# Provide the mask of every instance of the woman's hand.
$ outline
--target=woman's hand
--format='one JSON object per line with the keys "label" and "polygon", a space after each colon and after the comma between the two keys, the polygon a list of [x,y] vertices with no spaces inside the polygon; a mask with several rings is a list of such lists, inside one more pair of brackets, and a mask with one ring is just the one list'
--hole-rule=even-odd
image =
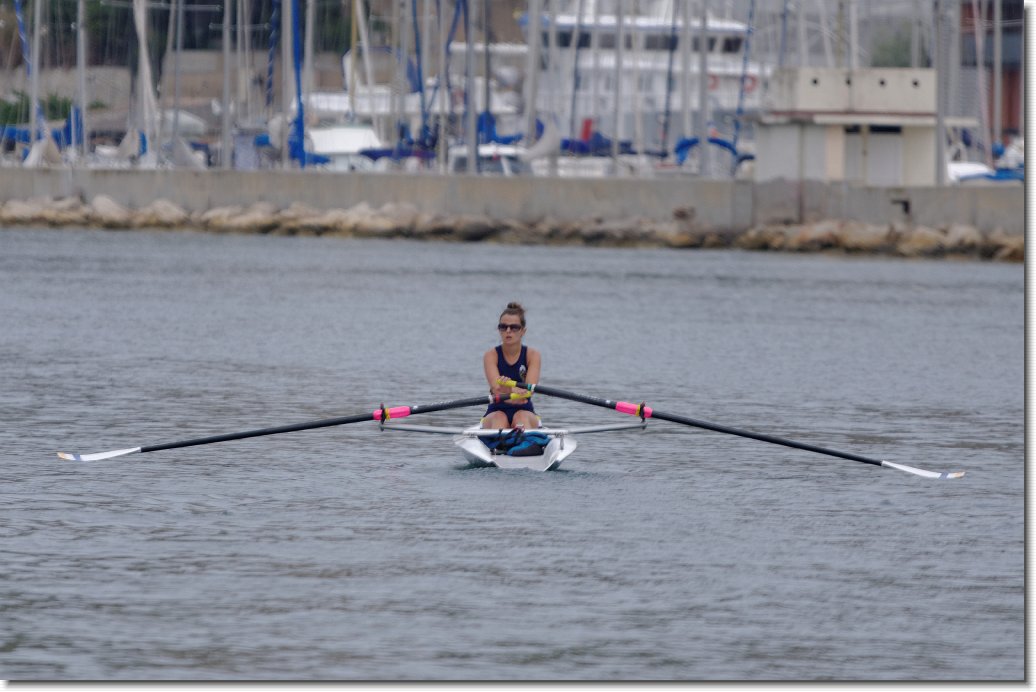
{"label": "woman's hand", "polygon": [[509,401],[512,405],[521,406],[527,405],[532,396],[533,392],[522,389],[517,391],[513,390],[509,397]]}
{"label": "woman's hand", "polygon": [[507,399],[512,390],[511,387],[504,386],[504,383],[508,381],[508,377],[500,376],[496,380],[491,387],[491,393],[495,396],[499,397],[504,400]]}

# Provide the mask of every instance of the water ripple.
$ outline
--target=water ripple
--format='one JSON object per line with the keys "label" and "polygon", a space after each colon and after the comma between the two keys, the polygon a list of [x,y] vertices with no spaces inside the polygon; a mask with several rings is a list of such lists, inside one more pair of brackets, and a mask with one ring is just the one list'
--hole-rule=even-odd
{"label": "water ripple", "polygon": [[[2,231],[0,356],[7,365],[1,400],[4,568],[0,581],[0,678],[126,680],[350,679],[527,680],[1022,680],[1024,607],[1023,275],[1018,266],[770,256],[748,253],[524,247],[156,233],[36,230]],[[461,466],[447,438],[389,435],[363,424],[80,463],[58,462],[54,451],[99,451],[349,414],[384,404],[422,403],[483,392],[480,355],[495,343],[496,310],[514,298],[529,306],[529,341],[544,352],[544,379],[561,388],[651,404],[655,409],[927,468],[968,470],[964,481],[933,482],[863,464],[656,421],[644,432],[586,436],[559,473],[505,472]],[[611,412],[538,396],[537,408],[551,424],[582,425],[624,419]],[[427,415],[425,423],[468,425],[480,410]]]}

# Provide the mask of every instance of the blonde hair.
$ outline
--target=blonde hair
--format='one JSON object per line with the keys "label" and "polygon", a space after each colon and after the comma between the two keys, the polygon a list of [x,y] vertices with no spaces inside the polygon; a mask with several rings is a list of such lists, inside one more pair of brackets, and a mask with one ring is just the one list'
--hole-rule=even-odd
{"label": "blonde hair", "polygon": [[522,327],[526,327],[525,310],[520,303],[514,302],[507,303],[505,310],[500,315],[501,319],[505,315],[512,315],[517,316],[520,320]]}

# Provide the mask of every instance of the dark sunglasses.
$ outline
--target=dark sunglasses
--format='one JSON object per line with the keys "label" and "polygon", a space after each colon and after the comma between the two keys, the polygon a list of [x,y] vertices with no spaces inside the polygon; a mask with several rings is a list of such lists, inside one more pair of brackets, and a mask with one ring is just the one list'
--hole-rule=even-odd
{"label": "dark sunglasses", "polygon": [[517,332],[523,329],[523,325],[517,324],[512,324],[498,323],[498,330],[502,332],[511,331]]}

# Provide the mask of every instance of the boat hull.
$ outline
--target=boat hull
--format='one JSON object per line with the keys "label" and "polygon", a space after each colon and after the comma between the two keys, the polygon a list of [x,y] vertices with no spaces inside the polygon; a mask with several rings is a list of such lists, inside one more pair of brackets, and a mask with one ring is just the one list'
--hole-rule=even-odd
{"label": "boat hull", "polygon": [[518,469],[542,471],[555,470],[577,447],[576,438],[565,435],[552,435],[542,454],[530,456],[511,456],[504,454],[494,454],[474,432],[481,429],[476,426],[465,431],[465,433],[454,438],[454,442],[467,462],[474,467],[495,467],[503,469]]}

